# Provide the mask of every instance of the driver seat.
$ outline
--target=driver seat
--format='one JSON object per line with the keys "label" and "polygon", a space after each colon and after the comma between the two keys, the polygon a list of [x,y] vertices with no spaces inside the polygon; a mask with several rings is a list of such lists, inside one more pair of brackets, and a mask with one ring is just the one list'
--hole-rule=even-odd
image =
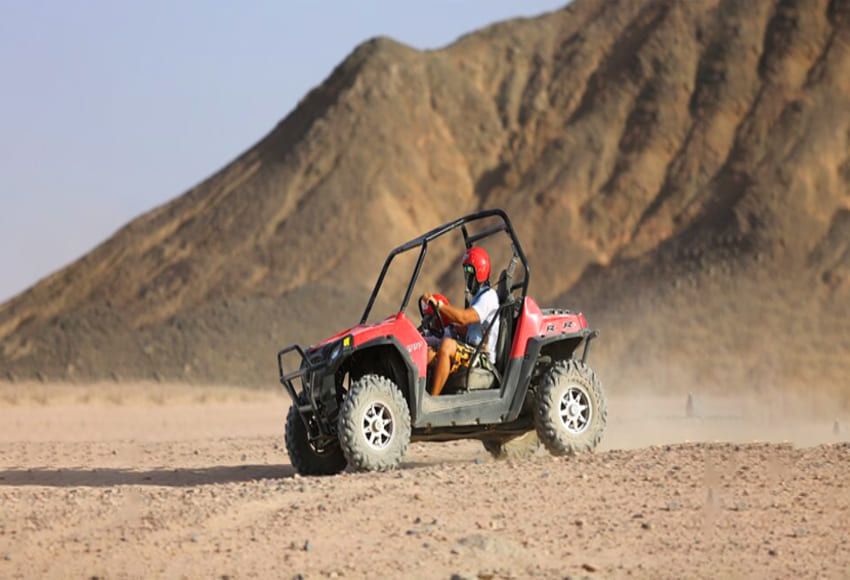
{"label": "driver seat", "polygon": [[479,353],[479,361],[475,367],[461,369],[451,375],[446,385],[446,389],[450,392],[463,392],[466,388],[470,391],[490,389],[501,385],[502,376],[509,358],[513,335],[516,305],[516,301],[511,292],[511,288],[518,258],[515,252],[507,268],[500,273],[496,289],[499,300],[499,309],[484,333],[485,340],[489,335],[497,319],[499,320],[499,335],[496,342],[496,360],[495,367],[485,355]]}

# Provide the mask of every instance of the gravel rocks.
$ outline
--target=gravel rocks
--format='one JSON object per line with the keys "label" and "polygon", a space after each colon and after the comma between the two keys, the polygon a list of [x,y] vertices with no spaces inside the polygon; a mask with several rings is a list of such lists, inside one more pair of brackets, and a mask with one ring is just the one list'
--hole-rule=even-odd
{"label": "gravel rocks", "polygon": [[[106,577],[253,577],[374,577],[378,569],[385,577],[448,578],[455,573],[473,578],[700,577],[709,568],[716,577],[785,577],[842,577],[850,564],[846,543],[850,533],[850,494],[846,494],[850,446],[839,443],[806,448],[772,444],[674,444],[555,459],[543,456],[526,462],[473,464],[485,454],[479,443],[414,444],[401,471],[386,473],[347,473],[330,478],[296,477],[283,455],[263,466],[233,465],[234,456],[262,457],[280,437],[278,412],[266,435],[226,437],[217,421],[208,437],[187,436],[181,427],[145,429],[159,438],[135,449],[124,440],[62,441],[63,431],[46,432],[51,442],[0,441],[0,466],[0,501],[0,577],[89,577],[93,572]],[[136,409],[132,419],[147,427],[149,409]],[[201,406],[196,422],[208,421],[208,409]]]}

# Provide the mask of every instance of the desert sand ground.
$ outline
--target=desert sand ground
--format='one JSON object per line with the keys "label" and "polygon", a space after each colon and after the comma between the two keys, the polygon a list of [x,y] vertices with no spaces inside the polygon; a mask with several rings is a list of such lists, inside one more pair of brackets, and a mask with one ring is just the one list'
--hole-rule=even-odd
{"label": "desert sand ground", "polygon": [[493,462],[477,442],[412,445],[402,469],[383,474],[346,473],[330,478],[304,478],[294,475],[280,437],[288,401],[278,393],[217,388],[169,387],[4,385],[0,397],[0,578],[250,577],[445,578],[619,578],[850,577],[850,436],[844,411],[776,396],[763,401],[699,398],[696,418],[685,415],[685,397],[610,396],[609,431],[596,454],[573,458],[538,457],[522,462]]}

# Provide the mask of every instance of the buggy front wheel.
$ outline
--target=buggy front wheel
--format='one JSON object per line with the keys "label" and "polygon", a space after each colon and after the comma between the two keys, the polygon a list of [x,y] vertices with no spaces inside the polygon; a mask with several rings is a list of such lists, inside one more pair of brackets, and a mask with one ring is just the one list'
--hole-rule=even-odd
{"label": "buggy front wheel", "polygon": [[[298,411],[297,405],[293,404],[288,411],[285,430],[285,442],[291,463],[298,473],[302,475],[335,475],[346,468],[347,462],[338,442],[332,441],[321,447],[310,441],[307,428]],[[302,395],[299,399],[299,403],[303,405],[306,401]]]}
{"label": "buggy front wheel", "polygon": [[377,375],[365,375],[353,384],[340,410],[338,428],[341,447],[350,465],[361,471],[385,471],[398,466],[408,447],[411,435],[411,423],[408,405],[397,386],[388,378]]}

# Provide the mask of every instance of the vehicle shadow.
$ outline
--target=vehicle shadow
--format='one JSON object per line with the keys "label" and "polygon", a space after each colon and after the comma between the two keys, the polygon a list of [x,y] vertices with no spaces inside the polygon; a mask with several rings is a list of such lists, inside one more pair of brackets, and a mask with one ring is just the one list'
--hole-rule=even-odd
{"label": "vehicle shadow", "polygon": [[[139,470],[128,468],[111,468],[103,467],[83,468],[71,467],[67,468],[23,467],[0,470],[0,488],[17,486],[72,487],[108,487],[124,485],[179,487],[233,483],[270,479],[290,479],[298,473],[290,463],[280,465],[241,465],[186,468],[162,468],[146,470]],[[406,461],[401,463],[395,472],[420,469],[442,464],[469,463],[473,460],[466,458],[454,458],[438,461]],[[354,474],[357,472],[348,466],[343,473]]]}
{"label": "vehicle shadow", "polygon": [[88,469],[70,468],[40,468],[10,469],[0,471],[0,486],[92,487],[107,487],[125,485],[180,487],[241,482],[266,479],[281,479],[293,477],[297,471],[290,465],[246,465],[167,469],[137,470],[122,468],[92,468]]}

